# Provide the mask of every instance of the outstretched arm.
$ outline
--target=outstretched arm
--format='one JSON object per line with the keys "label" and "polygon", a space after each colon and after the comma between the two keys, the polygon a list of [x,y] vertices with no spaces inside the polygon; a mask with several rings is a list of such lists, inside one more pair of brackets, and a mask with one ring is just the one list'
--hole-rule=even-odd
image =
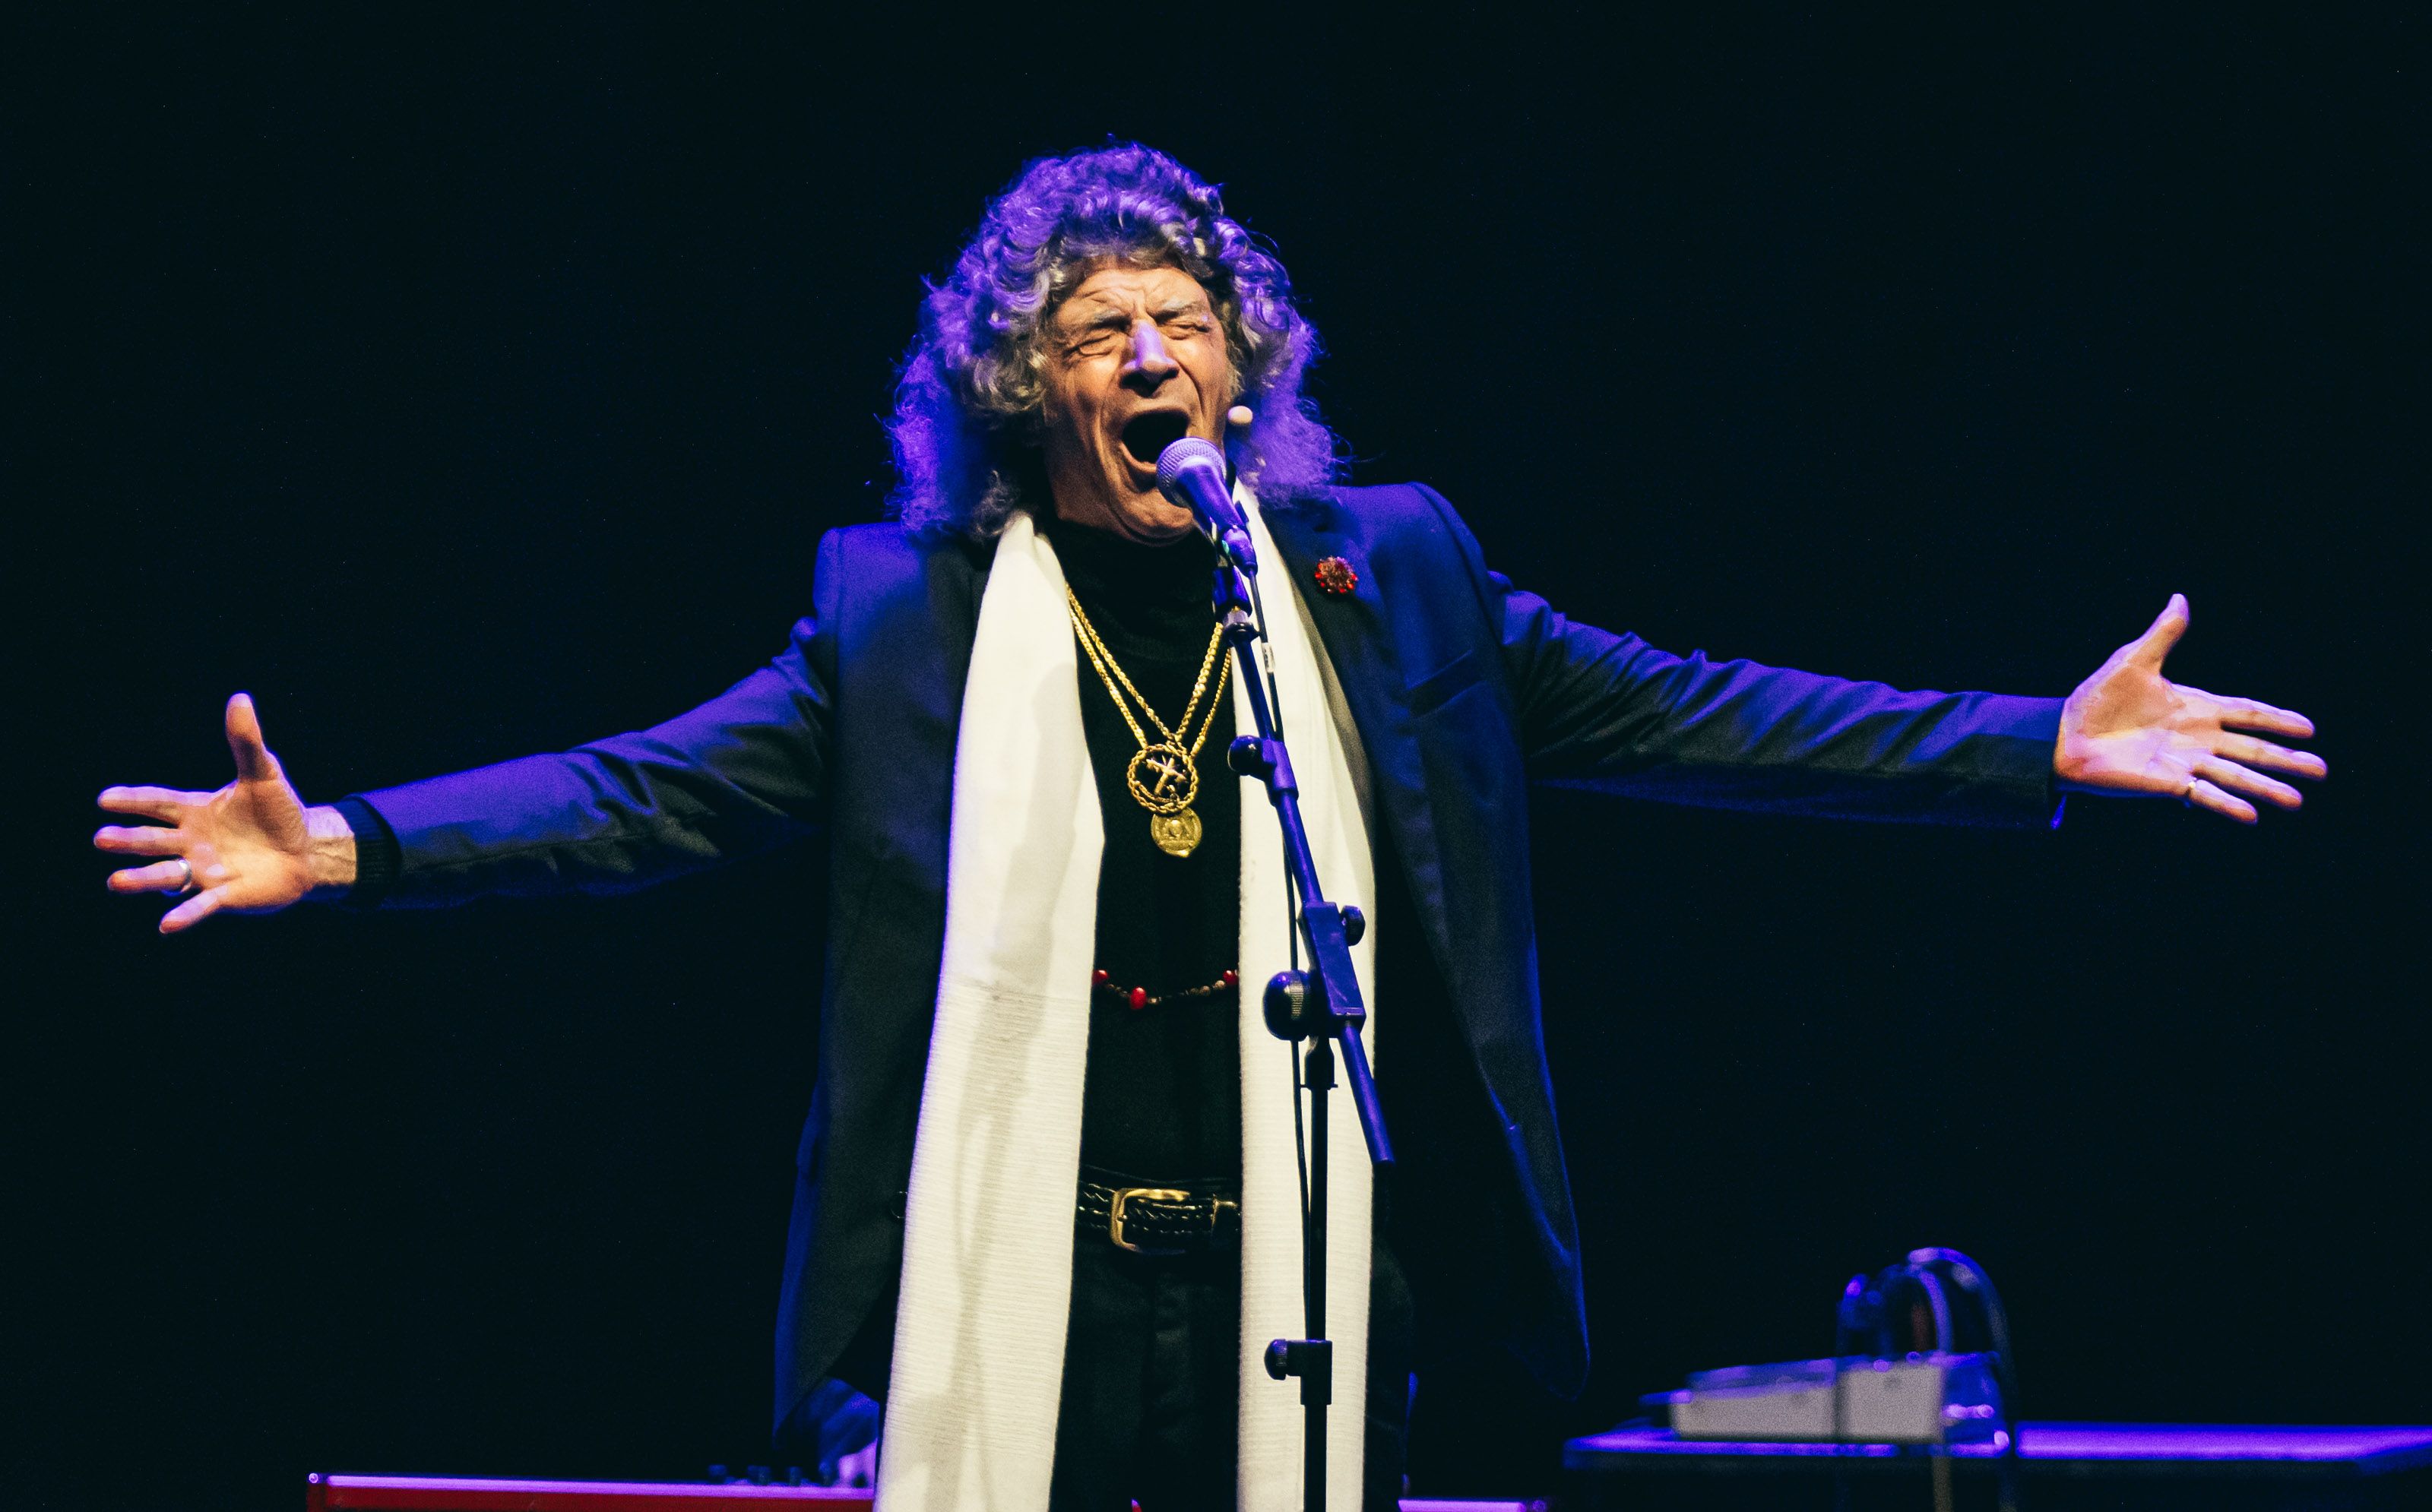
{"label": "outstretched arm", "polygon": [[532,756],[360,796],[396,843],[399,864],[386,900],[396,906],[440,906],[478,897],[625,892],[807,836],[824,820],[831,681],[820,664],[831,652],[811,620],[804,620],[786,652],[711,700],[655,727],[600,740],[563,753]]}
{"label": "outstretched arm", "polygon": [[1676,803],[1845,818],[2019,826],[2047,825],[2055,812],[2052,750],[2061,723],[2061,700],[1977,693],[1912,692],[1758,664],[1665,652],[1639,639],[1571,621],[1539,598],[1493,577],[1500,603],[1505,664],[1511,676],[1526,759],[1532,780]]}
{"label": "outstretched arm", "polygon": [[[809,834],[823,815],[829,680],[822,670],[829,649],[806,619],[783,655],[705,704],[652,729],[605,739],[561,754],[529,757],[365,795],[346,803],[378,829],[363,844],[397,861],[388,899],[427,907],[487,895],[625,891]],[[156,822],[102,828],[94,844],[115,854],[168,858],[113,874],[112,890],[179,895],[160,928],[176,933],[224,909],[260,914],[358,884],[359,840],[341,808],[307,808],[265,746],[251,700],[240,694],[228,706],[228,731],[237,780],[213,793],[111,787],[99,799],[107,811]],[[377,867],[360,880],[377,889]]]}
{"label": "outstretched arm", "polygon": [[2173,798],[2251,824],[2255,798],[2293,810],[2301,796],[2270,772],[2318,780],[2327,773],[2322,759],[2244,732],[2309,738],[2314,726],[2295,712],[2168,682],[2161,664],[2187,627],[2187,602],[2176,595],[2146,633],[2118,650],[2065,700],[1975,693],[1911,692],[1756,664],[1672,655],[1631,636],[1576,623],[1487,567],[1475,538],[1441,494],[1417,486],[1465,563],[1499,649],[1530,779],[1684,803],[1847,817],[2020,825],[2052,820],[2057,789]]}
{"label": "outstretched arm", "polygon": [[1673,656],[1632,637],[1577,624],[1499,579],[1506,650],[1532,775],[1545,781],[1586,785],[1671,801],[1856,817],[2024,824],[2050,815],[2053,789],[2178,798],[2246,823],[2256,817],[2251,798],[2295,809],[2299,792],[2269,772],[2319,780],[2327,770],[2322,759],[2241,731],[2310,737],[2312,723],[2294,712],[2168,682],[2161,663],[2187,626],[2187,603],[2177,595],[2144,635],[2121,647],[2065,700],[1900,690],[1748,663]]}

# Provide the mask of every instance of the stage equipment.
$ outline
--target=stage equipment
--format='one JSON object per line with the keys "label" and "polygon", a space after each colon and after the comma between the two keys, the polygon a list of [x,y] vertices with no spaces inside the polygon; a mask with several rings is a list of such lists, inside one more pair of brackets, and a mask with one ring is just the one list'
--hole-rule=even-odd
{"label": "stage equipment", "polygon": [[1309,1092],[1303,1218],[1305,1338],[1273,1340],[1264,1356],[1272,1379],[1298,1379],[1305,1416],[1304,1512],[1325,1512],[1326,1418],[1331,1402],[1333,1353],[1325,1324],[1328,1143],[1326,1093],[1336,1084],[1334,1045],[1340,1043],[1350,1090],[1371,1160],[1378,1167],[1390,1166],[1393,1156],[1360,1031],[1366,1015],[1350,951],[1366,928],[1358,909],[1328,902],[1322,888],[1300,810],[1297,786],[1276,717],[1273,686],[1262,675],[1252,647],[1265,633],[1247,519],[1232,494],[1223,452],[1208,441],[1187,437],[1167,445],[1159,457],[1158,487],[1169,500],[1191,511],[1219,553],[1212,596],[1257,731],[1233,740],[1227,757],[1233,771],[1263,781],[1283,833],[1289,888],[1296,899],[1293,938],[1308,947],[1308,964],[1275,974],[1261,999],[1266,1026],[1280,1039],[1307,1042],[1296,1086]]}
{"label": "stage equipment", "polygon": [[1685,1388],[1643,1400],[1668,1409],[1674,1433],[1683,1440],[1731,1439],[1945,1445],[1964,1441],[1995,1441],[1998,1395],[1986,1355],[1914,1353],[1900,1359],[1834,1358],[1693,1372]]}
{"label": "stage equipment", "polygon": [[[2432,1506],[2432,1427],[2283,1426],[2027,1421],[2016,1424],[2019,1476],[2035,1512],[2390,1512]],[[1563,1506],[1573,1512],[1650,1507],[1697,1507],[1708,1512],[1866,1512],[1921,1507],[1932,1469],[1915,1446],[1747,1439],[1693,1441],[1658,1426],[1625,1425],[1565,1445]],[[1936,1460],[1955,1481],[1954,1504],[1980,1507],[1991,1502],[2001,1453],[1989,1441],[1953,1445]]]}
{"label": "stage equipment", "polygon": [[720,1481],[710,1483],[649,1483],[522,1480],[414,1476],[315,1475],[308,1476],[306,1512],[749,1512],[752,1508],[801,1504],[870,1507],[874,1500],[871,1489]]}
{"label": "stage equipment", "polygon": [[[330,1475],[308,1476],[306,1512],[744,1512],[799,1504],[870,1507],[875,1494],[868,1488],[850,1489],[722,1480],[710,1483],[641,1483]],[[1546,1512],[1545,1502],[1403,1500],[1401,1512]]]}
{"label": "stage equipment", "polygon": [[[1643,1403],[1667,1413],[1678,1440],[1735,1440],[1914,1446],[1929,1455],[1936,1512],[1951,1512],[1951,1453],[1961,1443],[1989,1446],[2003,1512],[2017,1512],[2017,1444],[2013,1422],[2017,1394],[2007,1316],[1988,1275],[1971,1258],[1955,1250],[1926,1247],[1871,1278],[1862,1273],[1846,1284],[1837,1310],[1833,1358],[1694,1372],[1685,1389],[1649,1395]],[[1962,1340],[1982,1348],[1960,1353]]]}

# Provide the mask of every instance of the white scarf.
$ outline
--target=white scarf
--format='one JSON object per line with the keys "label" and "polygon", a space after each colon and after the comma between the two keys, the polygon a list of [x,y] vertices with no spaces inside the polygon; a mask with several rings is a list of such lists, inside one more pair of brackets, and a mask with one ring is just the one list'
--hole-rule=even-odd
{"label": "white scarf", "polygon": [[[902,1284],[876,1500],[888,1512],[1039,1512],[1048,1505],[1068,1317],[1103,820],[1081,723],[1076,652],[1061,568],[1049,543],[1018,512],[1001,535],[981,608],[956,744],[944,952],[906,1205]],[[1239,1506],[1249,1512],[1298,1509],[1304,1423],[1297,1381],[1274,1382],[1261,1363],[1268,1341],[1303,1336],[1298,1177],[1288,1047],[1265,1031],[1259,1007],[1263,983],[1289,964],[1287,899],[1279,828],[1261,783],[1241,779],[1240,1019],[1243,1146]],[[1333,900],[1376,913],[1357,737],[1289,574],[1246,490],[1240,490],[1262,565],[1272,671],[1316,864]],[[1327,1440],[1331,1504],[1360,1504],[1371,1224],[1371,1169],[1347,1094],[1331,1096],[1327,1334],[1336,1343]],[[1374,927],[1354,953],[1363,984],[1374,983]],[[1254,729],[1237,684],[1236,730]],[[1208,751],[1201,767],[1221,781],[1223,755]],[[1145,815],[1126,810],[1107,822],[1144,825]]]}

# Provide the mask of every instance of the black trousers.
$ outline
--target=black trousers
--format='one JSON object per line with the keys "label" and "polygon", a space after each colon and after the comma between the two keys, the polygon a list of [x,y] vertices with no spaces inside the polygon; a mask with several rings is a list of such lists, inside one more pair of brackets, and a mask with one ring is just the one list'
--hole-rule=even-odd
{"label": "black trousers", "polygon": [[[1052,1512],[1123,1512],[1136,1500],[1144,1512],[1222,1512],[1236,1505],[1240,1376],[1240,1264],[1237,1252],[1160,1256],[1130,1254],[1101,1237],[1084,1235],[1077,1239],[1051,1503]],[[1372,1261],[1363,1508],[1390,1512],[1397,1506],[1406,1454],[1412,1308],[1407,1283],[1378,1227]],[[1297,1384],[1259,1382],[1260,1386],[1297,1400]]]}

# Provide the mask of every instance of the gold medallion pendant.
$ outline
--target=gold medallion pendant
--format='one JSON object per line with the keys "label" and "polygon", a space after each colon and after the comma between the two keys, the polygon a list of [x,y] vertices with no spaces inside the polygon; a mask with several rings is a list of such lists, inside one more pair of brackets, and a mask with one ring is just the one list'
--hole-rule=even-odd
{"label": "gold medallion pendant", "polygon": [[1202,839],[1203,824],[1191,806],[1197,795],[1200,778],[1191,753],[1173,744],[1158,741],[1146,746],[1134,756],[1127,770],[1127,783],[1135,798],[1150,811],[1150,837],[1162,851],[1178,859],[1188,857]]}
{"label": "gold medallion pendant", "polygon": [[[1222,626],[1213,629],[1188,704],[1176,725],[1166,725],[1112,657],[1068,585],[1068,603],[1076,636],[1140,747],[1126,769],[1126,784],[1133,798],[1150,812],[1150,838],[1161,852],[1179,859],[1189,858],[1203,838],[1204,826],[1192,807],[1201,783],[1195,758],[1205,747],[1217,717],[1229,669],[1222,659]],[[1160,738],[1153,740],[1133,711],[1134,704]],[[1203,697],[1208,694],[1211,672],[1214,678],[1214,697],[1207,698],[1204,719],[1200,717]],[[1196,738],[1183,744],[1195,717],[1201,719]]]}
{"label": "gold medallion pendant", "polygon": [[1203,828],[1200,818],[1192,809],[1186,807],[1173,813],[1152,815],[1149,821],[1151,838],[1162,851],[1178,859],[1187,858],[1201,842]]}

